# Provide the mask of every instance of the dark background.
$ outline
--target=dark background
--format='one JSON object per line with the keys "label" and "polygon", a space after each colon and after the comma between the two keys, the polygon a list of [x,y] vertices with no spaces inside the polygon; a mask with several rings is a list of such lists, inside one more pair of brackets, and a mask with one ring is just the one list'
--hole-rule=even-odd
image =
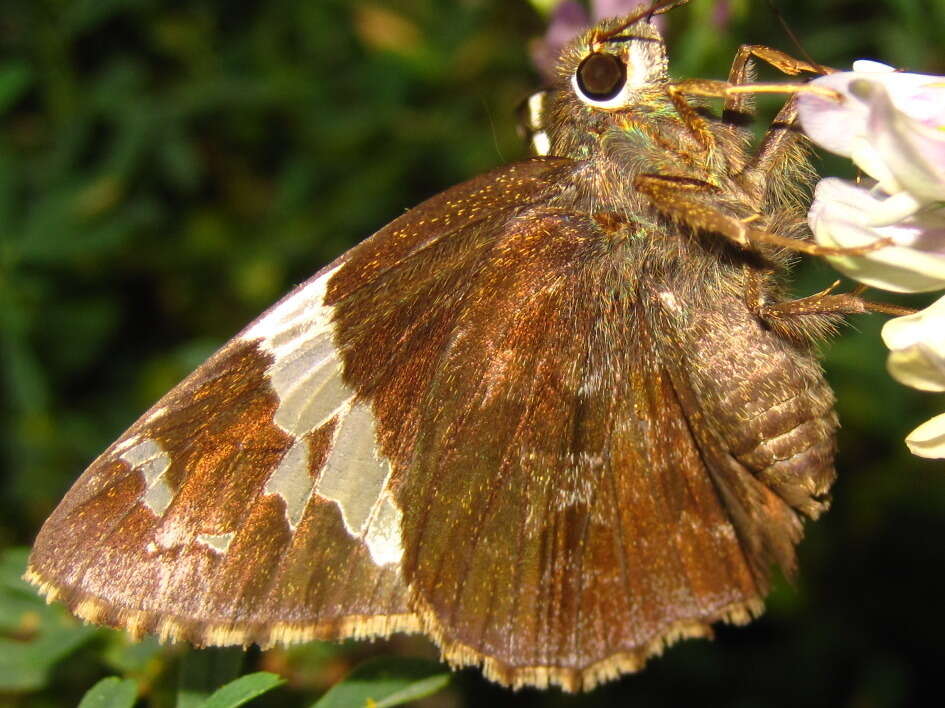
{"label": "dark background", "polygon": [[[528,45],[543,33],[546,21],[524,0],[403,0],[399,2],[176,2],[152,0],[3,0],[0,4],[0,350],[2,357],[0,536],[7,590],[39,525],[80,471],[149,405],[287,289],[421,199],[495,165],[526,155],[514,130],[514,108],[537,85]],[[747,628],[720,628],[716,642],[685,642],[652,661],[647,670],[580,698],[528,691],[512,695],[465,670],[430,706],[601,706],[847,706],[861,708],[939,703],[945,584],[945,476],[942,462],[911,458],[901,441],[909,430],[945,407],[945,398],[908,391],[887,377],[879,332],[883,316],[860,317],[823,351],[843,426],[833,509],[809,531],[800,549],[801,575],[795,585],[778,584],[763,618]],[[821,63],[842,67],[862,56],[912,69],[945,74],[945,4],[939,0],[779,0],[782,13],[807,50]],[[40,636],[27,616],[0,603],[0,703],[71,706],[101,675],[135,675],[155,704],[167,704],[178,650],[159,651],[150,643],[128,647],[116,633],[72,629],[61,616],[34,610],[74,639],[67,658],[25,684],[3,679],[7,659]],[[722,78],[739,43],[763,43],[797,54],[765,1],[730,2],[722,25],[713,21],[719,2],[699,0],[670,14],[669,42],[675,75]],[[251,655],[248,667],[279,670],[291,683],[259,704],[304,706],[362,656],[393,651],[430,655],[421,639],[389,643],[320,646]],[[836,277],[823,263],[807,263],[799,269],[796,292],[808,295]],[[819,162],[824,174],[844,170],[840,160]]]}

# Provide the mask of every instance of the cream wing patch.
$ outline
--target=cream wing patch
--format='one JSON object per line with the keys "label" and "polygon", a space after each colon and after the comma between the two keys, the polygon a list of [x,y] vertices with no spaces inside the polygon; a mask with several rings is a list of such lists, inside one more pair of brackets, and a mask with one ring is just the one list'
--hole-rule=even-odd
{"label": "cream wing patch", "polygon": [[401,541],[401,532],[402,512],[393,499],[389,490],[385,489],[372,510],[364,536],[364,540],[370,552],[373,562],[377,565],[383,565],[391,563],[399,563],[403,556],[404,551]]}
{"label": "cream wing patch", "polygon": [[526,102],[526,112],[524,118],[524,127],[531,136],[530,141],[532,151],[537,156],[545,156],[549,154],[551,146],[549,136],[545,129],[547,107],[549,91],[540,91],[531,95]]}
{"label": "cream wing patch", "polygon": [[221,534],[199,534],[196,538],[197,542],[206,546],[215,552],[222,555],[226,553],[235,535],[235,531]]}
{"label": "cream wing patch", "polygon": [[290,530],[294,532],[299,523],[310,498],[314,485],[314,479],[310,473],[308,463],[309,447],[305,439],[298,439],[286,453],[275,470],[270,476],[263,490],[263,494],[276,494],[282,497],[286,506],[285,511]]}
{"label": "cream wing patch", "polygon": [[289,296],[244,332],[242,339],[253,340],[260,339],[263,347],[273,355],[274,362],[267,372],[280,401],[275,416],[275,423],[288,433],[298,438],[319,427],[339,412],[354,395],[344,384],[341,375],[341,362],[333,342],[333,307],[323,305],[328,282],[341,266],[337,266]]}
{"label": "cream wing patch", "polygon": [[[296,440],[266,482],[263,493],[279,495],[285,503],[286,520],[292,532],[296,529],[313,494],[338,505],[347,533],[364,541],[376,565],[399,562],[403,554],[400,538],[401,511],[387,489],[391,472],[389,463],[378,451],[375,422],[369,405],[355,401],[355,393],[345,385],[342,375],[342,363],[334,343],[333,307],[323,305],[328,282],[342,265],[330,270],[289,296],[245,331],[241,338],[258,342],[274,359],[267,373],[279,400],[273,421]],[[330,451],[320,469],[311,470],[309,447],[304,437],[332,420],[336,421]]]}
{"label": "cream wing patch", "polygon": [[346,528],[353,535],[360,535],[364,532],[373,508],[379,499],[387,481],[389,466],[386,461],[379,460],[376,453],[374,421],[370,409],[359,402],[340,421],[330,454],[323,468],[316,490],[322,497],[336,502],[340,507]]}
{"label": "cream wing patch", "polygon": [[162,516],[173,499],[174,493],[164,477],[171,464],[170,455],[153,439],[143,439],[133,436],[119,445],[115,450],[119,453],[119,458],[143,476],[145,484],[145,491],[140,501],[158,516]]}
{"label": "cream wing patch", "polygon": [[401,514],[387,489],[391,471],[388,461],[380,456],[377,449],[374,419],[369,407],[357,402],[339,422],[331,451],[322,469],[316,492],[321,496],[338,504],[348,534],[363,538],[377,565],[399,561],[403,552],[400,542],[400,526]]}

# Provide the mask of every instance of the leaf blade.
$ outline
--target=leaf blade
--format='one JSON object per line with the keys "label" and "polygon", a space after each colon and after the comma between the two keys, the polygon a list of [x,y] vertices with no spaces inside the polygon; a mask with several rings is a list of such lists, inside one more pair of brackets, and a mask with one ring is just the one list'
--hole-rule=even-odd
{"label": "leaf blade", "polygon": [[311,708],[348,708],[357,707],[389,708],[436,693],[449,683],[450,674],[441,664],[425,660],[389,657],[382,657],[364,662],[357,667],[343,680],[329,689]]}
{"label": "leaf blade", "polygon": [[138,689],[137,682],[132,679],[121,679],[117,677],[108,677],[99,681],[83,696],[78,708],[131,708],[136,700]]}
{"label": "leaf blade", "polygon": [[284,683],[284,679],[277,675],[269,672],[257,672],[245,675],[227,684],[216,691],[202,704],[199,708],[236,708]]}

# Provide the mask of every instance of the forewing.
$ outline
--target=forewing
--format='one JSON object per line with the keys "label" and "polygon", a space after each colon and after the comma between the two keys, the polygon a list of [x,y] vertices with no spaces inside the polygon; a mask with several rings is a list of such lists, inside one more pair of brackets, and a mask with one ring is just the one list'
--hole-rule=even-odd
{"label": "forewing", "polygon": [[[366,327],[378,316],[402,339],[421,331],[444,332],[456,305],[448,300],[464,284],[507,221],[527,204],[547,198],[555,182],[547,176],[567,164],[562,160],[536,160],[500,169],[442,193],[399,218],[286,297],[161,400],[88,468],[45,524],[34,545],[27,577],[86,620],[201,644],[224,644],[383,634],[419,628],[418,618],[408,605],[402,573],[401,510],[393,500],[390,456],[379,452],[370,390],[352,385],[338,347],[336,291],[359,292],[378,282],[394,283],[385,300],[368,304],[382,309],[363,313]],[[427,349],[396,357],[394,350],[379,352],[391,374],[386,395],[412,372],[427,366],[441,340],[433,339]],[[416,292],[440,292],[449,284],[442,301],[416,304]],[[448,266],[448,273],[429,269],[431,254]]]}
{"label": "forewing", "polygon": [[337,449],[336,432],[355,414],[342,410],[306,435],[290,434],[273,422],[279,401],[267,380],[273,360],[253,342],[233,342],[166,397],[85,472],[39,533],[32,555],[28,577],[87,620],[200,644],[226,644],[377,632],[415,626],[404,600],[404,587],[396,564],[374,564],[368,542],[371,528],[359,535],[348,534],[338,506],[317,492],[317,481]]}

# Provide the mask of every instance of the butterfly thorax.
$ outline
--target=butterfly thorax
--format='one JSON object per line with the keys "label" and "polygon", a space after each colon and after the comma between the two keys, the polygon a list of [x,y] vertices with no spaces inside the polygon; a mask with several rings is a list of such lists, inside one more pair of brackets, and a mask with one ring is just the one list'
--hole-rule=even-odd
{"label": "butterfly thorax", "polygon": [[[535,127],[547,136],[548,154],[568,158],[573,162],[554,205],[592,215],[615,249],[625,252],[634,265],[634,281],[688,269],[688,286],[710,299],[720,286],[736,293],[745,288],[740,272],[747,266],[757,272],[764,296],[774,300],[783,296],[779,282],[788,262],[780,251],[763,247],[748,252],[666,216],[638,186],[639,177],[652,176],[693,187],[692,193],[723,213],[792,236],[803,236],[806,228],[799,208],[808,164],[800,150],[791,163],[783,166],[785,178],[772,181],[769,191],[759,190],[739,177],[751,158],[751,131],[712,113],[710,107],[688,96],[683,104],[673,95],[665,45],[656,27],[642,20],[611,36],[612,28],[605,22],[574,41],[561,55],[554,87],[542,97],[542,120]],[[607,86],[610,56],[619,71],[623,71],[613,95],[600,88]],[[698,113],[704,134],[694,130],[684,111]],[[587,66],[598,57],[601,67]]]}

